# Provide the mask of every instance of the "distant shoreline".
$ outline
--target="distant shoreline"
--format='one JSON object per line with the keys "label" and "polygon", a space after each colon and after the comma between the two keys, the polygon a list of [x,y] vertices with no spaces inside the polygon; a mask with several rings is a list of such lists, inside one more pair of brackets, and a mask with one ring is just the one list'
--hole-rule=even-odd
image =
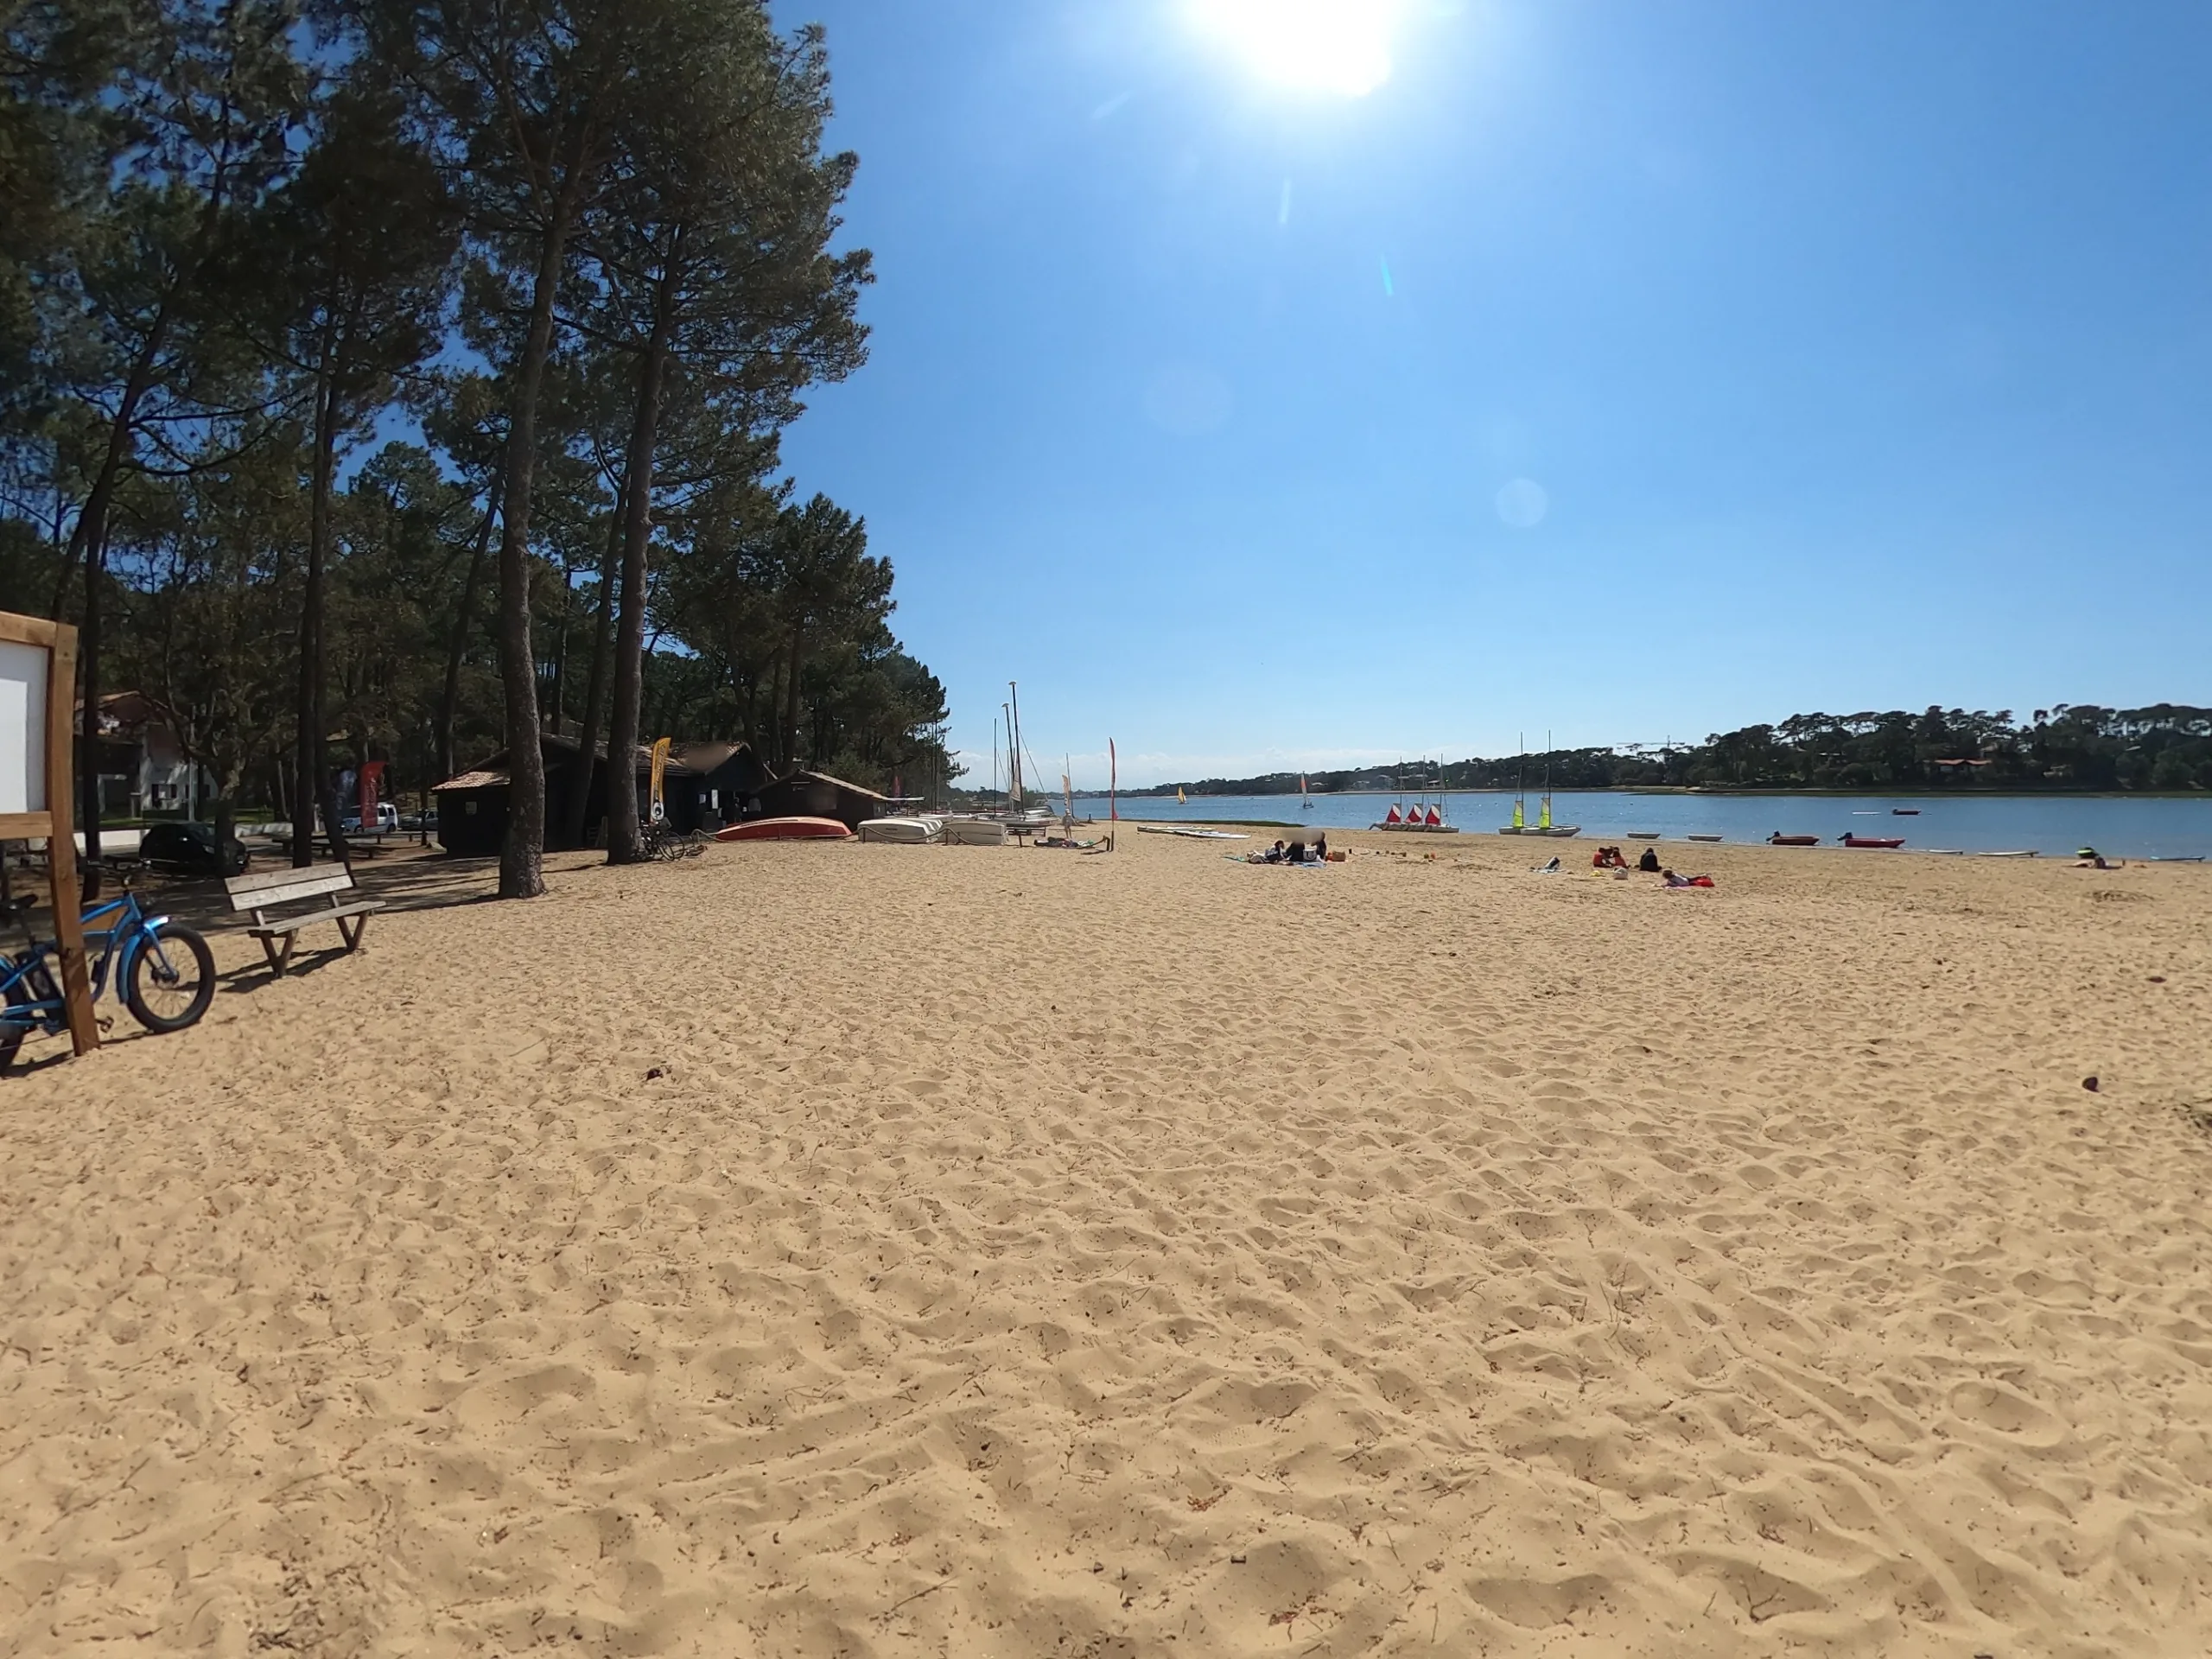
{"label": "distant shoreline", "polygon": [[[1901,798],[1945,799],[2194,799],[2212,802],[2212,792],[2202,790],[2099,790],[2055,786],[2034,789],[1996,787],[1961,789],[1922,785],[1901,785],[1885,787],[1787,785],[1720,786],[1623,785],[1554,788],[1554,796],[1637,795],[1711,797],[1806,796],[1874,798]],[[1311,798],[1395,798],[1404,794],[1483,795],[1540,794],[1541,791],[1517,791],[1507,786],[1456,786],[1440,790],[1342,790],[1311,791]],[[1181,786],[1189,803],[1211,799],[1302,799],[1298,791],[1204,791]],[[1122,800],[1174,799],[1175,788],[1120,791]],[[1077,799],[1107,798],[1107,791],[1076,791]]]}

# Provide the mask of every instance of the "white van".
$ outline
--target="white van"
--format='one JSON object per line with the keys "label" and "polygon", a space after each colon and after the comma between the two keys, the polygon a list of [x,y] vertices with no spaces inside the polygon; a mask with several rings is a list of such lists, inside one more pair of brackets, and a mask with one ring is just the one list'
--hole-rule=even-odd
{"label": "white van", "polygon": [[366,833],[375,835],[397,834],[400,832],[399,814],[396,804],[388,801],[378,803],[374,823],[365,832],[358,808],[341,820],[341,827],[344,833],[352,836]]}

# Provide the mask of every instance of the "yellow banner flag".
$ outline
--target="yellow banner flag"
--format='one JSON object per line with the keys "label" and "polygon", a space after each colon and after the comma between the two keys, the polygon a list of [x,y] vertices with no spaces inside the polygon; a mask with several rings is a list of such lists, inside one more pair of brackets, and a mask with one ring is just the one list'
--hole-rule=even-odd
{"label": "yellow banner flag", "polygon": [[652,822],[660,823],[664,816],[664,779],[665,768],[671,747],[671,739],[664,736],[653,743],[651,757],[650,788],[650,817]]}

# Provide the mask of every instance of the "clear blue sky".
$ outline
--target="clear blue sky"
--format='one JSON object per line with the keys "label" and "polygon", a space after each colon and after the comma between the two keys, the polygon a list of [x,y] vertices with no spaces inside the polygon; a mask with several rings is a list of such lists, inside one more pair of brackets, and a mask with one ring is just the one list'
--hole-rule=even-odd
{"label": "clear blue sky", "polygon": [[[1006,679],[1019,678],[1031,748],[1098,782],[1109,734],[1128,781],[1510,751],[1519,732],[1573,744],[1682,738],[1810,709],[2212,700],[2212,6],[2183,4],[1419,1],[1373,8],[1313,0],[777,0],[779,21],[828,27],[838,111],[833,141],[861,155],[847,235],[876,253],[871,364],[845,385],[818,391],[784,450],[797,482],[860,512],[898,571],[899,632],[949,685],[957,746],[986,757]],[[1297,21],[1376,11],[1385,25],[1315,44]]]}

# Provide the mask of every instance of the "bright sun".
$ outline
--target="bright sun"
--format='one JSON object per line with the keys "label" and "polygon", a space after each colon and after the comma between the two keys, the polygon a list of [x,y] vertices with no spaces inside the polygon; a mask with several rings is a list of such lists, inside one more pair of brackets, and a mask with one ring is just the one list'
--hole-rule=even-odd
{"label": "bright sun", "polygon": [[1357,97],[1370,92],[1388,79],[1391,68],[1389,41],[1399,9],[1398,0],[1189,0],[1200,28],[1230,46],[1255,73],[1282,86]]}

